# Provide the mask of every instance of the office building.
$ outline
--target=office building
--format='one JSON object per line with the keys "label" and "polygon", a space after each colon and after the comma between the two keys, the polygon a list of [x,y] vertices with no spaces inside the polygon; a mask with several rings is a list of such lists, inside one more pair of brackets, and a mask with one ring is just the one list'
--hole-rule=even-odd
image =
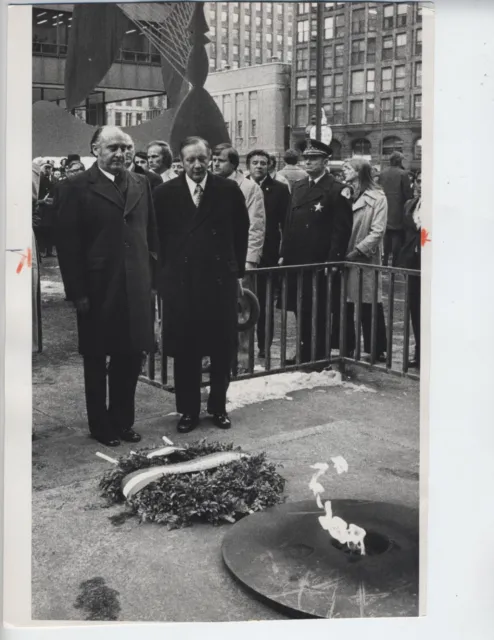
{"label": "office building", "polygon": [[[322,2],[322,22],[318,20],[317,3],[296,3],[295,34],[292,87],[291,123],[293,144],[304,138],[306,129],[316,115],[316,97],[319,86],[322,107],[333,132],[333,159],[342,159],[355,154],[369,155],[374,162],[385,162],[393,150],[403,151],[411,167],[420,167],[421,145],[422,92],[422,8],[420,4],[353,2]],[[321,77],[317,78],[316,71],[318,54],[320,58]]]}

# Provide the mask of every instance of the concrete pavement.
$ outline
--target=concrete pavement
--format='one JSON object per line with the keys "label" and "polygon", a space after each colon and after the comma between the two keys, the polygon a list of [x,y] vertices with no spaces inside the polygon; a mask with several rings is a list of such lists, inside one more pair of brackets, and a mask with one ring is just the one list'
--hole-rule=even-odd
{"label": "concrete pavement", "polygon": [[[94,454],[106,449],[87,437],[81,364],[75,349],[73,313],[58,293],[44,296],[45,353],[33,357],[34,432],[33,445],[33,619],[55,620],[116,619],[123,621],[211,621],[283,619],[281,615],[253,599],[232,580],[221,561],[221,541],[227,526],[196,525],[188,529],[171,531],[156,524],[140,524],[134,519],[118,519],[123,507],[106,507],[98,492],[98,481],[108,466]],[[143,435],[142,446],[160,445],[164,434],[178,444],[205,437],[267,452],[270,459],[282,465],[280,472],[286,479],[286,497],[290,502],[309,498],[310,465],[341,454],[349,464],[348,474],[328,473],[322,481],[328,498],[353,498],[398,502],[416,508],[419,495],[419,420],[418,383],[356,370],[352,375],[352,381],[370,386],[375,392],[360,392],[341,387],[306,390],[291,393],[292,400],[273,400],[244,407],[231,413],[234,427],[229,433],[216,429],[206,419],[193,434],[181,435],[175,431],[174,396],[142,383],[138,385],[136,429]],[[105,450],[111,457],[133,448],[124,443],[119,449]]]}

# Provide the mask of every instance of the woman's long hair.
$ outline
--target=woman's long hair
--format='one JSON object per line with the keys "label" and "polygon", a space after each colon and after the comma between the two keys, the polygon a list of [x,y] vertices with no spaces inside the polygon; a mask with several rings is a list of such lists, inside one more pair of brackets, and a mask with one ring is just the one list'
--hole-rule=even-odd
{"label": "woman's long hair", "polygon": [[381,187],[372,174],[372,168],[370,163],[364,156],[353,156],[348,162],[358,173],[358,177],[360,188],[360,192],[363,193],[364,191],[372,189],[382,191]]}

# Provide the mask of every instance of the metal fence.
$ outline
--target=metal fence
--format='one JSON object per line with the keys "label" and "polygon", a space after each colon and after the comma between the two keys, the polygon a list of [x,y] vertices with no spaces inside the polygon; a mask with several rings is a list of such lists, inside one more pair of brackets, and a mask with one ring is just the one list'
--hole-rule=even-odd
{"label": "metal fence", "polygon": [[[248,285],[258,296],[263,312],[264,344],[257,345],[258,327],[254,327],[241,335],[235,360],[232,364],[232,379],[236,380],[304,369],[322,369],[335,365],[343,372],[348,364],[360,366],[387,373],[419,379],[418,369],[411,369],[409,365],[412,307],[419,305],[420,287],[420,272],[408,269],[344,262],[261,268],[248,273]],[[158,339],[155,353],[148,356],[141,380],[164,389],[173,390],[173,371],[172,360],[162,353]],[[161,317],[161,300],[152,307],[156,323]],[[210,383],[206,366],[202,384]],[[264,352],[263,357],[259,357],[258,349]]]}

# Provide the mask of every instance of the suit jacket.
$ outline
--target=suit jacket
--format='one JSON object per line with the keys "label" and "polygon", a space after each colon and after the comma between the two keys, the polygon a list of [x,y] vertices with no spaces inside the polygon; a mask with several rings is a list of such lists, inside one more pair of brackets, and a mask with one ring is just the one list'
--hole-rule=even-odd
{"label": "suit jacket", "polygon": [[403,229],[404,206],[406,201],[413,198],[413,190],[410,181],[409,173],[400,167],[390,166],[382,171],[379,178],[379,182],[383,189],[386,195],[388,206],[388,217],[387,228],[390,230],[399,230]]}
{"label": "suit jacket", "polygon": [[260,188],[254,181],[249,179],[237,170],[230,175],[229,179],[234,180],[239,186],[244,196],[250,221],[248,247],[246,261],[258,265],[261,261],[266,229],[266,218],[263,194]]}
{"label": "suit jacket", "polygon": [[152,191],[156,187],[163,183],[163,182],[160,176],[150,171],[144,169],[138,165],[134,165],[133,171],[138,174],[143,175],[147,178],[150,184]]}
{"label": "suit jacket", "polygon": [[293,188],[290,211],[287,220],[283,239],[281,255],[284,259],[284,264],[305,264],[332,261],[342,261],[345,257],[352,228],[352,209],[350,200],[342,195],[344,185],[336,180],[332,175],[325,173],[315,185],[310,187],[308,178],[296,182]]}
{"label": "suit jacket", "polygon": [[276,180],[274,180],[268,175],[260,186],[264,197],[264,205],[266,216],[266,230],[264,243],[262,251],[261,267],[273,266],[277,265],[279,258],[282,235],[286,220],[290,204],[290,194],[287,186]]}
{"label": "suit jacket", "polygon": [[207,181],[200,205],[197,209],[191,196],[184,174],[156,188],[153,193],[156,212],[162,264],[159,287],[163,298],[163,352],[171,356],[182,353],[194,353],[203,355],[220,354],[230,355],[236,344],[237,302],[237,279],[244,275],[248,241],[249,219],[244,196],[235,181],[208,174]]}
{"label": "suit jacket", "polygon": [[146,178],[133,172],[125,172],[126,184],[125,195],[100,171],[96,163],[88,170],[60,185],[58,205],[58,245],[60,266],[68,297],[74,301],[85,297],[89,299],[89,313],[78,315],[79,349],[82,354],[106,354],[118,352],[135,352],[149,351],[153,346],[153,332],[151,310],[151,294],[153,274],[156,263],[158,247],[155,218],[150,186]]}
{"label": "suit jacket", "polygon": [[415,210],[420,199],[418,196],[405,203],[404,226],[405,236],[404,243],[399,256],[397,266],[405,268],[421,270],[421,228],[416,226],[413,216]]}

